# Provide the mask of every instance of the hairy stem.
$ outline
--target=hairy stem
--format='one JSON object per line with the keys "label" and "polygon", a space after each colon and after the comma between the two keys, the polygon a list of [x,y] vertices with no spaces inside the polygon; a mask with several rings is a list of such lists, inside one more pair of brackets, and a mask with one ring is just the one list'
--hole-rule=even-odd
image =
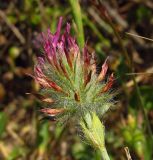
{"label": "hairy stem", "polygon": [[110,160],[109,156],[107,152],[106,148],[102,148],[104,149],[100,150],[101,154],[102,160]]}
{"label": "hairy stem", "polygon": [[81,129],[82,127],[82,131],[84,134],[84,136],[89,144],[94,148],[98,150],[100,150],[101,154],[103,160],[110,160],[106,149],[105,146],[105,128],[103,124],[100,120],[96,114],[97,113],[89,113],[85,115],[83,120],[80,123]]}

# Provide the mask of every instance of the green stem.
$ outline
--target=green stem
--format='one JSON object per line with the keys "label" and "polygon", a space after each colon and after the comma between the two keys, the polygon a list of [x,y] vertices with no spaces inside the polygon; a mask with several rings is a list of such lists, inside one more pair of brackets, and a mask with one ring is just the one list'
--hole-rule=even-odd
{"label": "green stem", "polygon": [[107,151],[105,147],[105,128],[103,124],[100,120],[98,116],[97,117],[96,113],[87,113],[84,117],[84,118],[80,123],[80,125],[86,139],[90,145],[94,148],[98,150],[100,150],[101,154],[103,160],[110,160],[109,156],[108,155]]}
{"label": "green stem", "polygon": [[101,154],[102,160],[110,160],[109,156],[107,152],[106,148],[102,148],[104,149],[100,150]]}
{"label": "green stem", "polygon": [[83,48],[84,44],[84,32],[83,28],[82,17],[80,5],[78,0],[69,0],[69,2],[71,6],[75,21],[75,22],[77,26],[78,35],[77,38],[80,48]]}

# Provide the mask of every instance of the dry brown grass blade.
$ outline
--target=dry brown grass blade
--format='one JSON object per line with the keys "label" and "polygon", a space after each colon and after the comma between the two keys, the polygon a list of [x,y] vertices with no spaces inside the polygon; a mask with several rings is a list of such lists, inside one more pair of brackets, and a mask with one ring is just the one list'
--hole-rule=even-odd
{"label": "dry brown grass blade", "polygon": [[124,147],[125,153],[126,151],[127,160],[132,160],[128,147]]}
{"label": "dry brown grass blade", "polygon": [[132,36],[143,39],[150,41],[152,41],[153,43],[153,39],[148,38],[143,36],[137,35],[132,33],[126,32],[126,34]]}
{"label": "dry brown grass blade", "polygon": [[[135,78],[137,83],[141,82],[144,78],[145,75],[146,77],[146,74],[150,76],[151,75],[153,74],[153,66],[149,68],[144,72],[142,73],[129,73],[132,75],[138,74],[137,75]],[[132,87],[134,84],[132,80],[130,81],[127,83],[126,82],[126,87]]]}
{"label": "dry brown grass blade", "polygon": [[17,28],[12,24],[10,22],[5,14],[1,9],[0,12],[0,16],[4,21],[7,25],[12,31],[22,44],[25,44],[26,40],[25,39],[21,33],[18,29],[19,28]]}
{"label": "dry brown grass blade", "polygon": [[0,154],[3,158],[7,158],[10,152],[10,148],[7,146],[6,145],[4,142],[0,142]]}

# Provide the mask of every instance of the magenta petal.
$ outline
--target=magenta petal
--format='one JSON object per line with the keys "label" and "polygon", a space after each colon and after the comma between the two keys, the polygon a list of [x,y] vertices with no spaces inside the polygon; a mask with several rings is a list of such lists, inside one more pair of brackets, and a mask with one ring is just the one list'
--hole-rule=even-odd
{"label": "magenta petal", "polygon": [[52,43],[54,35],[52,34],[49,28],[48,27],[47,34],[48,38],[47,36],[48,40],[48,41]]}
{"label": "magenta petal", "polygon": [[41,57],[36,58],[38,59],[38,63],[41,65],[44,65],[45,62],[43,58]]}
{"label": "magenta petal", "polygon": [[64,52],[64,43],[61,41],[57,44],[57,48],[60,54],[63,54]]}
{"label": "magenta petal", "polygon": [[50,46],[48,41],[49,40],[45,41],[44,47],[45,53],[48,59],[52,59],[52,54]]}
{"label": "magenta petal", "polygon": [[88,65],[89,65],[90,61],[90,59],[89,54],[87,49],[87,45],[86,44],[83,50],[84,62],[84,63]]}
{"label": "magenta petal", "polygon": [[60,17],[58,24],[56,33],[54,34],[53,41],[52,43],[54,47],[56,47],[58,40],[59,40],[61,28],[62,24],[62,19],[64,18]]}

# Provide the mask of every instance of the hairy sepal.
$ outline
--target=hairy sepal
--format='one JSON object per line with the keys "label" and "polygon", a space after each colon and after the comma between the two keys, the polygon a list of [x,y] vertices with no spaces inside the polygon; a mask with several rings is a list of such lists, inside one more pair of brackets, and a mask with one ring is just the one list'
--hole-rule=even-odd
{"label": "hairy sepal", "polygon": [[91,113],[87,113],[80,123],[81,128],[84,135],[84,137],[88,143],[92,146],[97,149],[100,149],[105,148],[105,141],[104,143],[105,131],[104,126],[101,122],[97,115],[93,112]]}

